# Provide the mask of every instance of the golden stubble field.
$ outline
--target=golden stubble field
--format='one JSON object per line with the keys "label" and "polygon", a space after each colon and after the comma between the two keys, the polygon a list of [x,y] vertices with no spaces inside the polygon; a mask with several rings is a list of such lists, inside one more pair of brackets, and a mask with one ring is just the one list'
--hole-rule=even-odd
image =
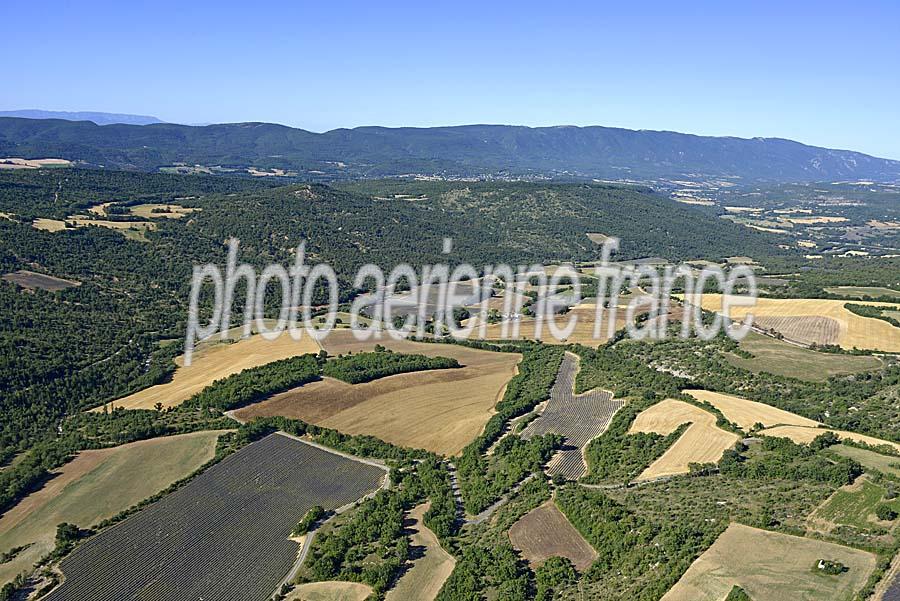
{"label": "golden stubble field", "polygon": [[[738,524],[731,524],[712,546],[695,561],[674,587],[662,597],[662,601],[723,601],[735,585],[742,587],[752,599],[771,601],[827,601],[852,598],[862,587],[876,566],[876,556],[870,553],[827,542],[762,530]],[[833,576],[817,572],[816,565],[820,559],[839,561],[849,568],[847,572]]]}
{"label": "golden stubble field", "polygon": [[457,454],[481,432],[503,394],[506,384],[515,374],[521,355],[477,350],[458,345],[395,341],[387,338],[365,342],[357,342],[349,330],[333,331],[322,343],[330,355],[371,351],[376,343],[397,352],[455,358],[463,367],[457,369],[433,370],[395,375],[365,383],[353,385],[330,378],[308,384],[239,410],[234,414],[238,419],[247,420],[257,417],[278,415],[302,420],[350,434],[369,434],[398,445],[425,449],[448,456]]}
{"label": "golden stubble field", "polygon": [[[798,322],[807,330],[800,334],[810,342],[814,341],[823,344],[833,342],[846,349],[854,348],[879,350],[889,352],[900,352],[900,329],[880,319],[868,318],[857,315],[844,308],[845,301],[824,299],[780,299],[758,298],[754,307],[733,307],[731,311],[732,319],[740,320],[749,313],[763,320],[787,318],[807,318]],[[705,294],[702,298],[701,305],[704,310],[719,311],[722,305],[722,294]],[[885,307],[898,307],[894,304],[856,301],[857,303]],[[837,334],[829,332],[829,319],[837,323]]]}
{"label": "golden stubble field", "polygon": [[689,473],[689,463],[716,463],[726,450],[732,447],[740,439],[736,434],[722,430],[716,424],[716,417],[711,413],[684,401],[672,399],[666,399],[650,407],[639,414],[629,429],[629,433],[656,433],[664,436],[670,434],[686,423],[691,424],[671,447],[637,477],[635,481],[645,481],[668,476]]}
{"label": "golden stubble field", "polygon": [[324,581],[303,584],[299,585],[286,597],[284,601],[366,601],[374,591],[370,586],[361,583],[340,581]]}
{"label": "golden stubble field", "polygon": [[0,566],[0,584],[10,581],[19,573],[28,570],[43,556],[54,548],[54,540],[57,524],[67,521],[85,529],[111,517],[166,488],[173,483],[187,476],[213,458],[219,431],[205,431],[136,442],[108,449],[82,451],[70,462],[54,472],[55,476],[40,489],[32,493],[0,517],[0,552],[6,552],[15,547],[31,545],[11,561]]}
{"label": "golden stubble field", "polygon": [[794,425],[814,428],[818,426],[819,422],[761,403],[730,395],[704,390],[684,390],[683,392],[702,402],[708,402],[721,412],[728,420],[737,424],[741,429],[749,431],[755,424],[760,423],[767,427],[779,425]]}
{"label": "golden stubble field", "polygon": [[827,432],[834,433],[842,439],[863,443],[874,447],[887,445],[900,452],[900,444],[853,432],[827,428],[819,422],[761,403],[730,395],[703,390],[685,390],[684,392],[698,400],[708,402],[721,412],[730,421],[736,423],[741,429],[749,431],[757,422],[766,427],[755,434],[762,436],[779,437],[787,438],[799,444],[809,444],[818,436]]}
{"label": "golden stubble field", "polygon": [[424,515],[430,508],[430,501],[412,509],[407,516],[411,523],[406,524],[411,530],[411,545],[422,550],[423,555],[414,560],[413,566],[405,572],[385,597],[386,601],[431,601],[435,599],[444,583],[453,571],[456,563],[455,558],[443,549],[434,533],[423,524]]}
{"label": "golden stubble field", "polygon": [[[201,343],[195,350],[190,367],[185,367],[183,356],[176,359],[177,368],[170,382],[156,385],[109,403],[113,407],[123,407],[127,409],[152,409],[158,401],[165,407],[175,406],[183,402],[217,380],[238,373],[242,370],[307,353],[319,353],[320,345],[306,334],[298,341],[285,334],[272,341],[265,340],[261,335],[255,334],[235,342],[218,341],[218,335],[206,342]],[[102,405],[93,411],[103,411]]]}

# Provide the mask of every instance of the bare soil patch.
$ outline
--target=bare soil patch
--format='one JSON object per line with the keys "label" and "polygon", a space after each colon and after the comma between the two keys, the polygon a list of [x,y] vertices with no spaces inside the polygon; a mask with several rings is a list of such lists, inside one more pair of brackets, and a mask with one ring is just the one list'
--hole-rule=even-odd
{"label": "bare soil patch", "polygon": [[509,535],[513,547],[519,550],[532,567],[537,567],[552,556],[569,558],[579,571],[584,571],[597,559],[598,554],[573,526],[562,512],[558,509],[553,501],[549,501],[525,515],[510,528]]}
{"label": "bare soil patch", "polygon": [[12,273],[4,274],[1,278],[7,281],[12,282],[23,288],[30,290],[39,289],[50,291],[57,291],[72,287],[81,285],[81,283],[76,281],[64,279],[25,270],[20,270]]}

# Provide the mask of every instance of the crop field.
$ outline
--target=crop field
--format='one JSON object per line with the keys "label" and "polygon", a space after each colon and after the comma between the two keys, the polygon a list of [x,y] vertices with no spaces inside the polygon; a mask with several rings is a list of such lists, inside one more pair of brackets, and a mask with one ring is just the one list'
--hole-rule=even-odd
{"label": "crop field", "polygon": [[875,514],[875,507],[883,503],[888,505],[895,511],[900,513],[900,499],[895,498],[889,501],[885,499],[886,489],[865,477],[860,477],[852,484],[843,487],[839,489],[809,517],[810,525],[817,529],[827,532],[840,525],[852,526],[864,530],[882,526],[890,527],[892,523],[879,521]]}
{"label": "crop field", "polygon": [[900,451],[900,444],[853,432],[838,430],[827,428],[815,428],[787,425],[789,426],[779,426],[758,432],[759,435],[767,436],[788,438],[799,444],[808,444],[813,441],[816,437],[826,432],[831,432],[837,435],[842,439],[846,439],[867,444],[873,446],[887,445],[893,447],[895,450]]}
{"label": "crop field", "polygon": [[551,557],[558,556],[570,559],[579,571],[584,571],[597,559],[598,554],[573,526],[565,515],[557,507],[553,501],[549,501],[520,518],[509,530],[509,537],[513,547],[519,550],[532,567],[536,567]]}
{"label": "crop field", "polygon": [[129,207],[130,214],[147,219],[158,218],[180,219],[199,209],[192,208],[188,208],[175,204],[142,204]]}
{"label": "crop field", "polygon": [[47,484],[18,503],[0,518],[0,553],[15,547],[31,545],[11,561],[0,566],[0,585],[11,580],[19,573],[29,570],[41,557],[53,549],[56,526],[63,522],[73,523],[83,528],[92,526],[167,488],[171,484],[187,476],[213,457],[219,432],[207,431],[136,442],[108,449],[83,451],[59,470]]}
{"label": "crop field", "polygon": [[730,421],[735,423],[741,428],[748,431],[757,423],[761,423],[767,427],[779,425],[794,425],[815,428],[820,424],[813,420],[761,403],[730,395],[704,390],[685,390],[684,392],[702,402],[708,402],[721,412]]}
{"label": "crop field", "polygon": [[740,343],[740,348],[752,354],[752,359],[729,353],[725,355],[727,361],[737,367],[758,373],[765,372],[808,381],[824,381],[833,376],[854,374],[881,368],[882,362],[876,357],[864,355],[856,356],[818,352],[751,331]]}
{"label": "crop field", "polygon": [[[863,586],[876,564],[876,556],[870,553],[827,542],[756,529],[738,524],[731,524],[709,549],[695,561],[674,587],[662,597],[662,601],[723,601],[735,585],[742,587],[752,599],[770,601],[825,601],[848,600]],[[820,559],[839,561],[849,569],[840,575],[826,575],[815,568]]]}
{"label": "crop field", "polygon": [[66,167],[72,165],[71,161],[64,159],[49,158],[39,159],[7,158],[2,158],[0,161],[0,169],[36,169],[43,168]]}
{"label": "crop field", "polygon": [[[531,317],[524,317],[518,320],[505,322],[508,334],[504,336],[504,322],[487,325],[484,340],[518,339],[536,339],[550,344],[577,343],[594,348],[608,339],[607,333],[608,312],[604,312],[600,336],[594,339],[594,325],[596,321],[596,305],[592,303],[582,303],[571,308],[566,314],[557,315],[552,318],[557,327],[561,330],[567,327],[570,319],[576,319],[576,325],[571,335],[561,341],[556,339],[549,330],[549,317],[544,318],[538,333],[538,319]],[[626,324],[624,307],[617,310],[615,330],[623,328]],[[518,327],[517,335],[512,335],[513,327]],[[477,335],[479,331],[477,327],[472,335]]]}
{"label": "crop field", "polygon": [[330,510],[354,501],[378,488],[387,476],[381,468],[349,459],[280,434],[272,434],[228,457],[171,494],[80,545],[60,566],[65,578],[64,583],[47,597],[48,601],[81,600],[129,600],[214,599],[223,600],[267,599],[297,559],[298,546],[287,538],[299,519],[315,504]]}
{"label": "crop field", "polygon": [[805,225],[840,223],[848,221],[847,217],[827,216],[811,216],[807,217],[795,217],[781,218],[786,221],[794,224]]}
{"label": "crop field", "polygon": [[361,583],[336,581],[307,583],[299,585],[286,597],[286,601],[366,601],[374,590],[367,585]]}
{"label": "crop field", "polygon": [[[353,385],[329,378],[302,386],[241,409],[234,415],[246,421],[255,417],[279,415],[298,419],[351,434],[369,434],[398,445],[426,449],[443,455],[456,455],[480,433],[512,377],[521,358],[518,354],[477,350],[458,345],[384,340],[377,342],[396,352],[448,357],[458,360],[462,368],[402,374]],[[376,342],[357,342],[350,331],[335,331],[323,341],[324,347],[332,355],[371,350]]]}
{"label": "crop field", "polygon": [[37,218],[32,222],[32,226],[36,229],[51,232],[63,231],[66,227],[65,222],[60,220],[43,218]]}
{"label": "crop field", "polygon": [[789,340],[807,345],[816,344],[835,344],[839,341],[841,326],[840,322],[833,318],[816,316],[791,316],[787,317],[757,316],[754,322],[754,326],[779,333]]}
{"label": "crop field", "polygon": [[567,352],[562,362],[547,405],[541,414],[522,431],[521,436],[525,439],[550,433],[555,433],[566,437],[565,449],[556,455],[548,464],[548,471],[552,474],[563,474],[567,479],[575,480],[581,477],[587,470],[582,454],[584,448],[590,441],[603,433],[609,425],[615,413],[624,405],[624,401],[613,400],[611,392],[596,390],[577,395],[573,392],[578,366],[578,356]]}
{"label": "crop field", "polygon": [[854,460],[861,464],[865,469],[877,471],[892,476],[900,477],[900,457],[896,457],[879,453],[869,450],[841,444],[829,447],[828,451]]}
{"label": "crop field", "polygon": [[[176,359],[177,368],[171,381],[150,387],[112,402],[112,407],[123,407],[127,409],[152,409],[158,401],[165,407],[177,406],[215,381],[240,372],[245,369],[256,367],[279,360],[307,353],[318,353],[320,347],[315,340],[305,335],[299,341],[295,341],[288,335],[283,335],[272,341],[267,341],[259,334],[233,342],[212,340],[200,344],[195,350],[190,367],[183,366],[183,356]],[[94,411],[103,411],[101,406]]]}
{"label": "crop field", "polygon": [[69,217],[64,221],[55,219],[37,218],[32,222],[32,226],[36,229],[52,232],[57,232],[74,227],[86,227],[93,226],[102,227],[119,231],[128,238],[140,241],[146,241],[145,235],[147,231],[156,229],[156,224],[152,222],[120,221],[103,220],[81,215],[74,215]]}
{"label": "crop field", "polygon": [[869,287],[847,286],[841,286],[839,287],[825,288],[826,292],[833,294],[851,297],[863,297],[868,296],[873,298],[886,297],[892,297],[900,300],[900,291],[895,290],[883,287]]}
{"label": "crop field", "polygon": [[[759,318],[782,318],[815,317],[831,319],[839,323],[838,333],[835,343],[846,349],[854,348],[880,350],[890,352],[900,352],[900,329],[880,319],[861,317],[844,308],[844,301],[823,299],[781,299],[759,298],[754,307],[732,307],[731,318],[739,320],[749,313]],[[712,294],[704,294],[702,298],[702,306],[704,310],[719,311],[722,303],[722,295]],[[892,308],[898,306],[890,303],[866,302],[871,305]],[[807,337],[812,337],[817,333],[812,330],[803,333]],[[806,326],[811,328],[812,321],[806,320]],[[829,333],[824,329],[820,333],[823,337]],[[825,339],[819,339],[818,343],[825,343]]]}
{"label": "crop field", "polygon": [[424,555],[415,560],[414,564],[399,580],[386,596],[386,601],[432,601],[436,597],[444,583],[454,569],[456,562],[453,556],[443,549],[434,533],[423,524],[423,517],[430,507],[430,503],[425,503],[411,510],[408,517],[412,522],[411,546],[415,549],[420,549]]}
{"label": "crop field", "polygon": [[48,291],[57,291],[80,285],[80,282],[55,277],[25,270],[20,270],[12,273],[4,274],[2,279],[16,284],[21,287],[29,290],[40,289]]}
{"label": "crop field", "polygon": [[734,446],[739,438],[736,434],[722,430],[716,426],[716,419],[713,414],[688,403],[672,399],[666,399],[640,413],[632,424],[629,432],[657,433],[664,436],[672,433],[685,423],[691,424],[678,440],[660,457],[642,472],[635,480],[644,481],[679,474],[689,473],[689,463],[716,463],[726,450]]}

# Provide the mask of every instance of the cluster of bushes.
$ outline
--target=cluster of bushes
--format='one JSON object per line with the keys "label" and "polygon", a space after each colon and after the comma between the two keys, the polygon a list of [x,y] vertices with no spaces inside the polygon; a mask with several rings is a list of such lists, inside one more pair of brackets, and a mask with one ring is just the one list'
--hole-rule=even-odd
{"label": "cluster of bushes", "polygon": [[[900,327],[900,321],[883,313],[884,308],[882,307],[849,303],[845,303],[844,308],[859,316],[878,319],[885,321],[896,327]],[[894,303],[897,299],[893,299]]]}
{"label": "cluster of bushes", "polygon": [[828,483],[838,487],[851,483],[863,473],[862,466],[851,459],[839,456],[827,457],[817,452],[828,445],[828,441],[819,437],[809,446],[797,444],[786,438],[763,437],[758,451],[751,454],[746,454],[746,447],[739,447],[725,452],[718,463],[721,473],[729,476],[747,479],[770,479],[801,480]]}
{"label": "cluster of bushes", "polygon": [[223,411],[238,408],[263,399],[273,394],[319,379],[324,356],[307,354],[277,361],[257,367],[247,369],[215,382],[187,400],[182,406],[219,409]]}
{"label": "cluster of bushes", "polygon": [[307,512],[294,528],[291,534],[294,537],[298,537],[307,534],[313,525],[325,516],[326,512],[324,508],[319,505],[315,505],[307,511]]}
{"label": "cluster of bushes", "polygon": [[[404,514],[407,509],[401,490],[381,491],[361,506],[349,520],[329,532],[317,535],[303,568],[303,577],[316,581],[341,580],[367,583],[378,593],[382,593],[393,583],[409,554],[409,540],[403,533]],[[366,560],[372,554],[377,556],[377,560]]]}
{"label": "cluster of bushes", "polygon": [[[571,485],[557,491],[556,503],[573,525],[598,553],[599,557],[585,573],[583,579],[591,584],[593,592],[602,591],[603,598],[626,598],[641,601],[658,600],[674,585],[693,561],[713,543],[727,524],[717,521],[671,518],[657,522],[638,515],[601,492],[575,485]],[[563,594],[576,595],[576,591],[569,589]]]}
{"label": "cluster of bushes", "polygon": [[392,375],[425,370],[457,368],[461,367],[456,359],[441,357],[429,357],[424,355],[395,353],[388,350],[380,350],[376,348],[375,352],[370,352],[340,356],[329,361],[323,366],[323,374],[353,384],[361,383]]}

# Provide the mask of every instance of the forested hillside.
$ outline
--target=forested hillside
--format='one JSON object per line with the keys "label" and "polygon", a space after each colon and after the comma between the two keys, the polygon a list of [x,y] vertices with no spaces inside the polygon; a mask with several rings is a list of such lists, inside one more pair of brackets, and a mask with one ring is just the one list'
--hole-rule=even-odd
{"label": "forested hillside", "polygon": [[[7,417],[0,432],[0,457],[49,430],[60,416],[123,395],[162,379],[173,369],[172,357],[180,352],[193,264],[212,262],[224,266],[228,237],[241,239],[241,259],[261,267],[272,262],[291,265],[296,245],[306,239],[308,263],[327,262],[338,271],[344,301],[353,297],[350,281],[357,267],[370,261],[389,269],[402,261],[413,265],[470,262],[477,268],[501,262],[513,264],[597,259],[600,249],[585,236],[590,231],[622,236],[622,257],[720,258],[739,252],[761,258],[779,253],[775,238],[721,220],[711,213],[687,207],[646,191],[611,186],[509,183],[372,182],[339,188],[307,184],[273,187],[271,181],[70,169],[0,172],[0,258],[1,274],[24,269],[80,283],[61,291],[26,291],[11,282],[0,281],[0,300],[4,309],[0,325],[0,406]],[[151,218],[154,226],[137,238],[106,227],[70,227],[53,233],[32,226],[33,218],[65,219],[74,213],[102,221],[90,208],[108,202],[102,222],[145,220],[129,213],[131,207],[147,203],[172,203],[194,210],[183,218]],[[445,236],[455,239],[451,255],[440,253]],[[239,300],[234,306],[234,320],[241,319]]]}
{"label": "forested hillside", "polygon": [[99,126],[88,121],[45,120],[0,118],[0,155],[30,158],[55,157],[109,167],[151,171],[178,163],[209,166],[277,168],[293,170],[309,177],[324,174],[334,177],[377,177],[416,173],[451,175],[573,176],[614,179],[699,178],[733,178],[738,181],[786,182],[849,179],[896,181],[900,176],[900,163],[849,151],[818,148],[783,139],[707,137],[660,131],[639,131],[602,127],[528,127],[493,125],[423,128],[365,127],[333,130],[321,134],[269,123],[240,123],[195,127],[170,124]]}

